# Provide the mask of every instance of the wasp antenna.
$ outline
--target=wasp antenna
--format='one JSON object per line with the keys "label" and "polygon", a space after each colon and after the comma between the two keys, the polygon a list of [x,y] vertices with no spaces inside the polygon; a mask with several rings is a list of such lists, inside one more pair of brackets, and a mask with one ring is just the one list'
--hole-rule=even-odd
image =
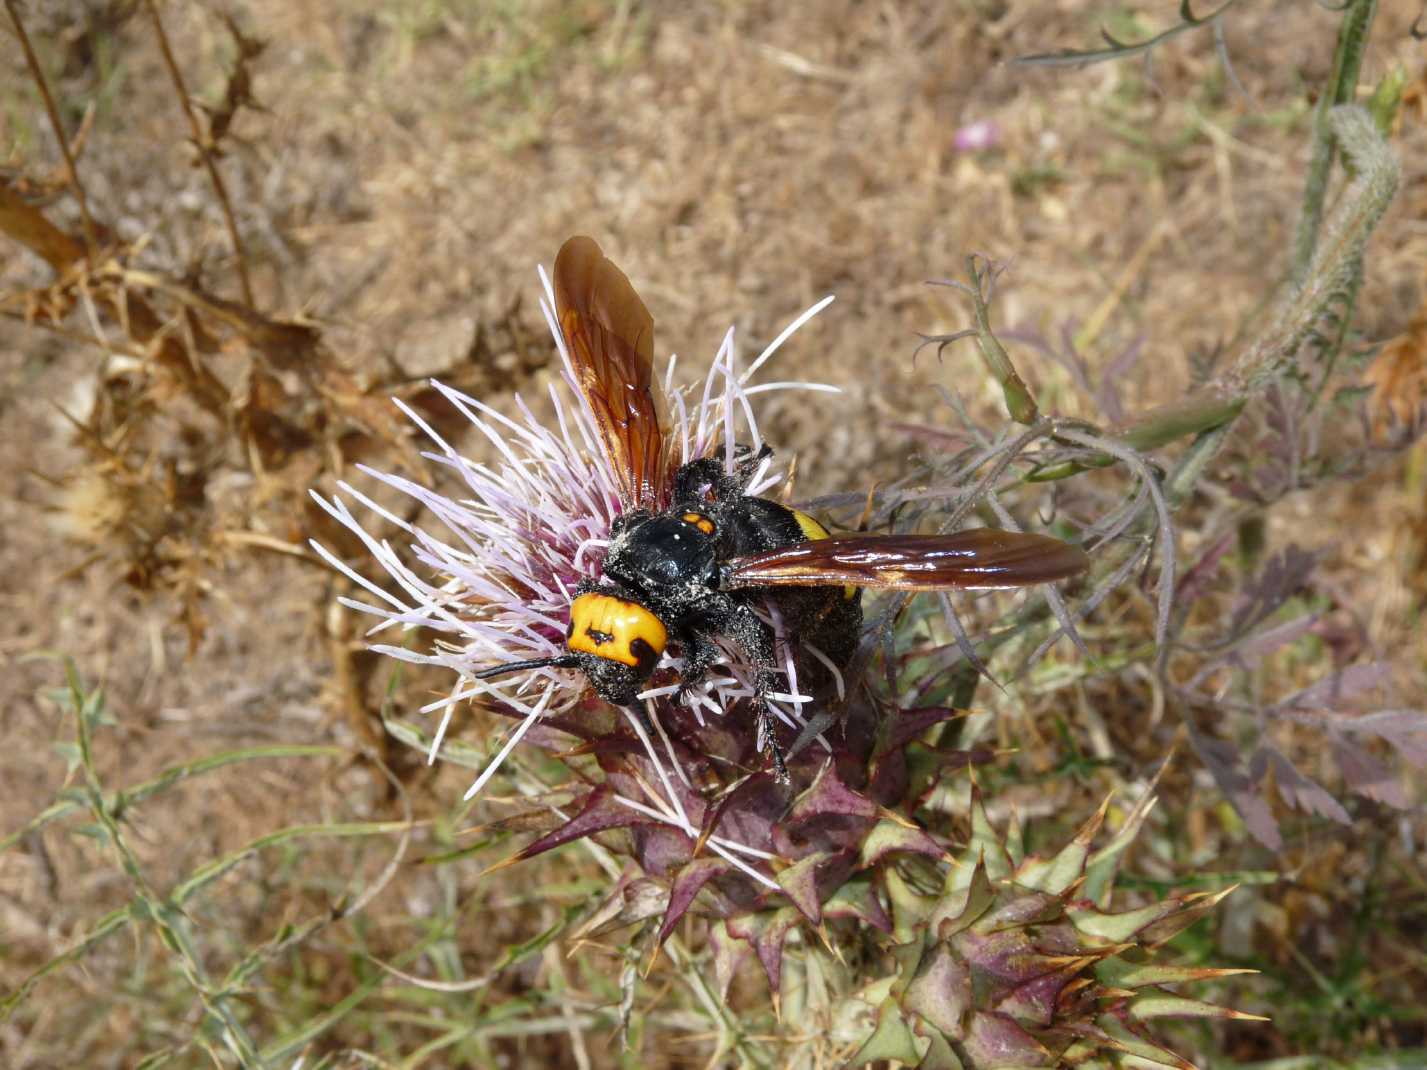
{"label": "wasp antenna", "polygon": [[500,664],[473,674],[473,679],[486,679],[514,672],[545,667],[573,668],[578,666],[579,660],[575,654],[567,654],[558,656]]}

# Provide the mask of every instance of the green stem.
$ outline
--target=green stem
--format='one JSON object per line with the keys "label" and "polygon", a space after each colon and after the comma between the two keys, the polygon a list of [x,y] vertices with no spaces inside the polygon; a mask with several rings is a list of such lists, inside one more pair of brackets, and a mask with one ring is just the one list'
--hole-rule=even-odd
{"label": "green stem", "polygon": [[1361,66],[1378,0],[1349,0],[1340,28],[1332,70],[1325,92],[1320,96],[1313,120],[1313,137],[1302,208],[1296,236],[1290,278],[1299,285],[1307,276],[1314,255],[1323,218],[1329,176],[1337,147],[1337,140],[1329,122],[1330,111],[1336,106],[1354,102]]}
{"label": "green stem", "polygon": [[[1145,415],[1111,439],[1137,450],[1155,449],[1187,434],[1197,434],[1196,444],[1169,490],[1171,503],[1184,499],[1248,401],[1262,392],[1293,365],[1298,352],[1335,302],[1342,306],[1334,344],[1327,345],[1329,365],[1345,337],[1360,279],[1364,245],[1396,192],[1401,169],[1368,114],[1361,107],[1345,106],[1333,109],[1324,120],[1355,176],[1333,216],[1323,224],[1321,240],[1315,242],[1306,274],[1285,295],[1268,326],[1228,370],[1192,399]],[[1044,482],[1113,463],[1108,455],[1058,465],[1030,473],[1027,481]]]}
{"label": "green stem", "polygon": [[[1245,403],[1244,398],[1226,397],[1210,390],[1187,401],[1154,409],[1111,436],[1114,442],[1139,452],[1154,450],[1189,435],[1201,433],[1235,420]],[[1092,468],[1107,467],[1116,462],[1108,453],[1037,470],[1025,477],[1025,482],[1047,482],[1064,478]]]}
{"label": "green stem", "polygon": [[[967,258],[968,273],[971,281],[970,292],[972,296],[977,327],[976,334],[979,349],[989,371],[1001,386],[1008,410],[1013,420],[1026,425],[1033,424],[1038,417],[1038,407],[1029,389],[1016,371],[1005,349],[991,328],[988,307],[982,284],[982,278],[977,269],[975,255]],[[988,266],[988,279],[994,270]]]}
{"label": "green stem", "polygon": [[1180,458],[1166,483],[1165,492],[1171,509],[1177,508],[1192,493],[1200,478],[1227,438],[1235,421],[1230,420],[1218,426],[1200,433]]}
{"label": "green stem", "polygon": [[[1355,294],[1365,243],[1396,193],[1401,169],[1367,112],[1353,105],[1333,109],[1326,120],[1356,177],[1332,217],[1324,223],[1322,239],[1315,242],[1306,273],[1286,296],[1269,327],[1214,386],[1223,394],[1247,398],[1259,394],[1282,374],[1333,302]],[[1344,309],[1342,320],[1350,318],[1351,307]]]}
{"label": "green stem", "polygon": [[1344,308],[1326,357],[1322,371],[1307,403],[1307,411],[1311,411],[1318,405],[1339,358],[1346,343],[1348,334],[1352,326],[1352,318],[1362,281],[1361,258],[1352,270],[1352,275],[1343,299]]}

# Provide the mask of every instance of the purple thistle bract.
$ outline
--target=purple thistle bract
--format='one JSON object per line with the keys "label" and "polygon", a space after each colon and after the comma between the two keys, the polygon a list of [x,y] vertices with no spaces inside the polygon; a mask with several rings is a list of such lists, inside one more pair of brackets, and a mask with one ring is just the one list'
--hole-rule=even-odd
{"label": "purple thistle bract", "polygon": [[[424,457],[452,469],[464,484],[465,496],[453,499],[412,480],[358,466],[362,472],[419,501],[437,523],[418,526],[404,521],[346,482],[337,484],[343,494],[410,536],[406,554],[369,532],[341,495],[312,496],[325,511],[357,536],[395,583],[397,594],[370,580],[314,540],[314,550],[375,598],[375,602],[343,598],[342,605],[379,618],[369,635],[420,626],[438,635],[433,648],[418,651],[390,642],[374,642],[370,649],[407,662],[448,667],[457,677],[449,695],[421,710],[442,715],[428,756],[434,762],[457,705],[480,699],[520,719],[466,795],[477,794],[532,725],[570,713],[589,693],[583,673],[550,667],[490,680],[472,680],[473,672],[501,663],[562,654],[571,600],[581,578],[599,578],[611,524],[622,508],[610,459],[600,450],[594,415],[580,389],[554,313],[554,296],[548,276],[540,271],[545,294],[541,304],[562,360],[562,376],[549,389],[554,419],[542,423],[518,394],[511,415],[437,381],[431,385],[486,438],[498,459],[483,465],[465,457],[409,406],[394,401],[435,445]],[[760,393],[793,389],[837,392],[826,384],[787,381],[752,384],[752,378],[795,331],[832,301],[831,295],[796,317],[747,367],[740,370],[733,328],[725,335],[700,392],[675,385],[676,357],[670,356],[662,385],[670,418],[670,470],[694,458],[721,455],[732,473],[737,444],[762,445],[751,398]],[[696,835],[678,796],[690,787],[690,779],[656,714],[651,720],[664,738],[656,742],[634,718],[628,719],[659,784],[641,783],[642,798],[620,798],[625,806]],[[700,726],[753,695],[753,672],[733,646],[725,645],[725,657],[687,708]],[[788,685],[772,697],[775,714],[789,726],[804,725],[793,647],[779,635],[780,662]],[[643,697],[657,700],[673,693],[680,659],[667,655]],[[765,460],[748,487],[749,494],[764,494],[783,480],[783,473]],[[709,846],[725,853],[718,837]]]}

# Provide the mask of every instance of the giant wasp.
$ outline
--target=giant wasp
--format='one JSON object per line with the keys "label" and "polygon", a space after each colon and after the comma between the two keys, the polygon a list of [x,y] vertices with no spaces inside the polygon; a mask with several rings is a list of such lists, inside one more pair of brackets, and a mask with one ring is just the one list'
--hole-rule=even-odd
{"label": "giant wasp", "polygon": [[666,648],[675,642],[683,658],[679,697],[700,683],[717,657],[716,637],[731,637],[756,667],[757,719],[778,779],[787,780],[783,747],[777,737],[767,699],[775,680],[774,635],[755,610],[764,599],[773,600],[804,641],[814,643],[841,669],[856,650],[861,624],[860,588],[926,591],[954,588],[1012,588],[1063,579],[1087,567],[1083,550],[1052,537],[981,528],[942,535],[832,535],[808,514],[744,492],[763,455],[744,449],[732,475],[717,457],[697,458],[675,469],[669,458],[668,424],[653,384],[653,319],[626,276],[588,236],[566,240],[557,257],[553,277],[557,320],[578,381],[618,481],[622,511],[614,522],[600,578],[582,581],[572,602],[564,655],[496,665],[476,674],[477,679],[548,666],[580,669],[603,700],[641,712],[638,699]]}

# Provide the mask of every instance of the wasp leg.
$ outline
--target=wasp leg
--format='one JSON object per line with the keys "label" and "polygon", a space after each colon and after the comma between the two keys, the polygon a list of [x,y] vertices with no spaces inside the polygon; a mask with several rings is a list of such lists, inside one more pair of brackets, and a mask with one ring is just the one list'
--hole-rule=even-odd
{"label": "wasp leg", "polygon": [[700,501],[703,496],[699,493],[705,488],[711,488],[715,499],[726,497],[726,490],[731,479],[726,473],[721,460],[714,457],[705,457],[690,462],[682,466],[676,475],[673,490],[673,500],[680,503]]}
{"label": "wasp leg", "polygon": [[755,679],[758,729],[773,760],[775,780],[780,783],[788,783],[790,779],[786,766],[784,750],[776,734],[776,723],[768,700],[776,682],[773,631],[760,619],[748,604],[739,603],[733,606],[727,630],[739,643],[757,668]]}
{"label": "wasp leg", "polygon": [[771,689],[771,672],[766,681],[764,672],[760,671],[757,684],[758,694],[758,714],[759,730],[771,755],[774,767],[775,782],[786,785],[791,779],[787,770],[783,747],[777,736],[775,722],[766,696]]}
{"label": "wasp leg", "polygon": [[622,704],[622,707],[630,712],[648,737],[653,738],[655,730],[650,720],[643,701],[636,699],[630,702]]}
{"label": "wasp leg", "polygon": [[756,453],[750,447],[742,446],[737,447],[735,453],[735,461],[736,475],[739,485],[738,489],[741,494],[751,481],[758,467],[762,461],[773,454],[773,448],[765,442]]}
{"label": "wasp leg", "polygon": [[690,630],[680,638],[683,649],[684,665],[681,671],[680,684],[674,696],[675,703],[684,703],[706,676],[709,668],[718,658],[719,650],[716,644],[705,634],[696,630]]}
{"label": "wasp leg", "polygon": [[781,783],[789,782],[784,749],[776,736],[775,719],[768,701],[777,681],[773,630],[758,617],[749,604],[718,590],[708,590],[688,614],[699,622],[697,627],[690,627],[680,636],[688,663],[683,671],[681,685],[677,697],[681,698],[700,681],[717,655],[717,649],[710,639],[710,635],[727,635],[736,643],[755,667],[754,687],[758,730],[772,756],[776,780]]}

